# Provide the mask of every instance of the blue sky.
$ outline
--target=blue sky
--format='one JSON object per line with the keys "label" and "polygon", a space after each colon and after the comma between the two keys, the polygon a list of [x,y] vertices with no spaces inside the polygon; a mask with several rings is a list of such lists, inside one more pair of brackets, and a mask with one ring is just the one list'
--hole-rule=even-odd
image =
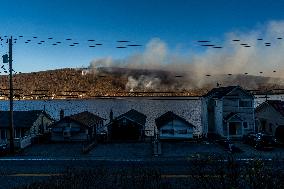
{"label": "blue sky", "polygon": [[[25,0],[0,0],[1,5],[0,18],[1,23],[0,30],[0,36],[9,35],[18,36],[23,34],[24,39],[19,39],[14,46],[14,66],[17,71],[26,72],[69,67],[87,67],[93,59],[106,57],[121,58],[134,54],[143,52],[147,43],[154,38],[158,38],[167,43],[169,50],[174,50],[178,47],[182,47],[180,51],[185,51],[189,48],[195,48],[197,40],[206,39],[213,39],[222,40],[226,33],[234,31],[246,32],[272,21],[284,20],[283,8],[284,0],[188,0]],[[140,44],[144,46],[121,49],[117,49],[117,40],[129,40],[134,44]],[[104,45],[93,48],[88,47],[91,43],[86,40],[95,38],[96,42]],[[0,49],[1,55],[8,51],[5,42]],[[81,44],[70,48],[71,41],[66,41],[67,38],[72,38],[72,42],[77,42]],[[51,44],[61,40],[61,45],[53,46]],[[54,38],[53,42],[46,40],[49,36]],[[23,43],[28,39],[33,40],[28,44]],[[42,45],[36,44],[41,40],[45,40]],[[36,35],[38,39],[31,39]],[[200,50],[196,46],[196,51]]]}

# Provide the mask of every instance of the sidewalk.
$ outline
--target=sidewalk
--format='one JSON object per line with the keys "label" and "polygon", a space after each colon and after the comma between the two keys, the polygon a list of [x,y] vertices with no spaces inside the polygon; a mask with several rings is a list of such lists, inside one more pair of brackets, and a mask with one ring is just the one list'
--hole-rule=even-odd
{"label": "sidewalk", "polygon": [[157,157],[153,157],[152,143],[148,143],[115,143],[99,144],[88,153],[84,154],[82,152],[83,145],[79,143],[72,143],[66,144],[62,143],[52,144],[35,144],[25,149],[17,155],[8,157],[9,156],[4,156],[0,157],[0,160],[16,159],[21,160],[29,159],[32,160],[39,160],[43,159],[48,160],[94,160],[117,161],[131,161],[174,160],[192,160],[202,158],[224,158],[228,155],[238,159],[248,159],[252,158],[267,159],[284,159],[284,148],[276,148],[271,151],[259,151],[248,145],[238,142],[234,144],[244,152],[231,154],[230,152],[224,150],[223,146],[216,144],[212,144],[185,142],[161,142],[162,154]]}

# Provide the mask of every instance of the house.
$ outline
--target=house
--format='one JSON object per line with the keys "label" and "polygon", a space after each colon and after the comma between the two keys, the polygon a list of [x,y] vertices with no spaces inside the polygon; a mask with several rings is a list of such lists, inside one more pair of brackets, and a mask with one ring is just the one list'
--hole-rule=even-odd
{"label": "house", "polygon": [[284,142],[284,101],[278,100],[267,100],[258,106],[255,110],[256,121],[257,129],[256,131],[260,131],[272,135],[276,137]]}
{"label": "house", "polygon": [[[53,119],[45,111],[37,110],[32,110],[30,111],[13,111],[13,119],[14,135],[15,139],[16,147],[23,148],[31,144],[31,139],[37,136],[45,134],[49,132],[48,127],[53,123]],[[10,134],[9,126],[10,124],[9,120],[10,116],[10,111],[0,111],[0,137],[1,143],[9,142]]]}
{"label": "house", "polygon": [[145,129],[146,117],[145,115],[133,109],[131,109],[131,110],[115,118],[113,118],[113,114],[111,110],[110,117],[110,123],[107,124],[108,132],[108,136],[109,140],[130,141],[140,141],[144,139],[144,133]]}
{"label": "house", "polygon": [[60,113],[61,117],[62,118],[51,126],[51,141],[57,142],[68,141],[78,141],[76,142],[92,141],[96,140],[96,134],[101,131],[104,125],[104,121],[105,119],[86,111],[80,113],[69,116],[64,116],[62,112]]}
{"label": "house", "polygon": [[155,120],[156,125],[159,133],[159,137],[161,140],[164,139],[183,140],[188,139],[192,139],[193,137],[193,129],[195,126],[190,123],[185,119],[177,115],[170,111],[167,112],[156,119]]}
{"label": "house", "polygon": [[254,96],[250,93],[239,86],[230,86],[224,87],[214,88],[201,98],[201,120],[203,128],[203,134],[207,137],[216,136],[220,136],[226,138],[239,138],[248,133],[255,131],[254,110]]}

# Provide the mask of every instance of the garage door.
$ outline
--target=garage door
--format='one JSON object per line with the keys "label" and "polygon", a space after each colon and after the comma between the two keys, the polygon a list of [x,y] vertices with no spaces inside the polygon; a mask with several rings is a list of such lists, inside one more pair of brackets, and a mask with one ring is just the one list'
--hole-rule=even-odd
{"label": "garage door", "polygon": [[139,140],[140,136],[140,133],[139,126],[134,124],[129,124],[129,123],[125,125],[118,125],[120,124],[114,125],[113,124],[112,133],[112,139],[115,140],[127,140],[125,141],[132,140]]}

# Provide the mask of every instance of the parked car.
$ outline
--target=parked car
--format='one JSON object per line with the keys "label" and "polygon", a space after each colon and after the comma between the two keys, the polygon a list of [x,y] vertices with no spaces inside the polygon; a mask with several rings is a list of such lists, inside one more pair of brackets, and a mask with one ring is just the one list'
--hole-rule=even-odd
{"label": "parked car", "polygon": [[272,150],[277,143],[275,138],[271,135],[269,135],[262,133],[250,133],[246,135],[244,135],[243,140],[244,143],[253,146],[255,149],[260,150]]}
{"label": "parked car", "polygon": [[248,144],[252,146],[254,145],[256,137],[256,133],[249,133],[243,136],[242,140],[244,144]]}

